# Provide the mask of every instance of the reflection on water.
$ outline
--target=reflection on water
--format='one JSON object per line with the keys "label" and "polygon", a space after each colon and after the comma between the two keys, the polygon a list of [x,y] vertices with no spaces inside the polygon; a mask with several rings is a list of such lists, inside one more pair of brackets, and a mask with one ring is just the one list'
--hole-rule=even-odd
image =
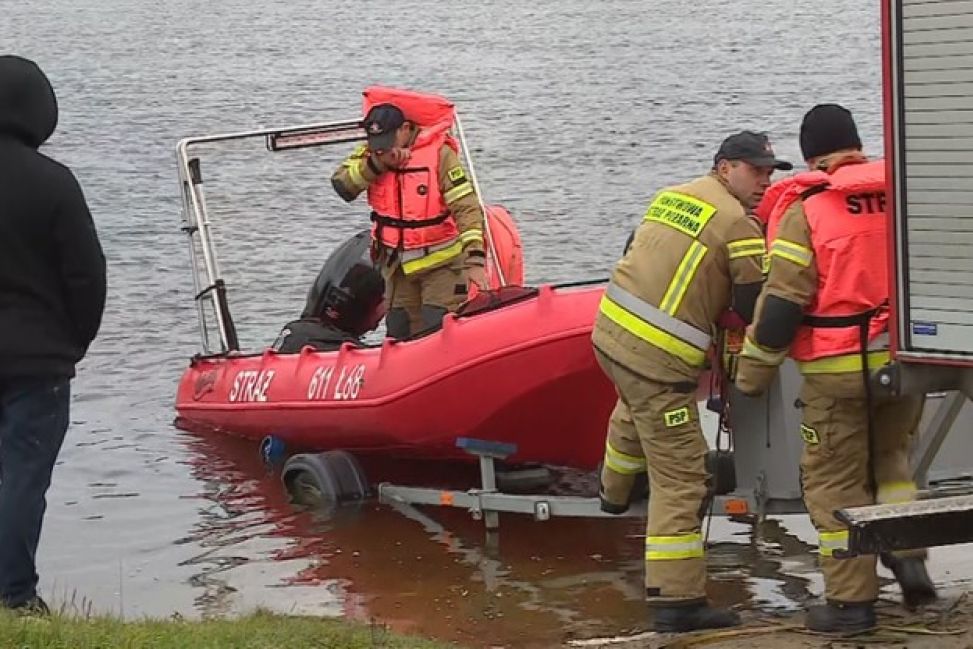
{"label": "reflection on water", "polygon": [[[490,535],[464,512],[437,508],[385,507],[372,502],[331,511],[301,511],[290,504],[276,474],[263,467],[252,444],[226,437],[201,435],[187,438],[193,474],[207,486],[205,497],[213,503],[186,540],[207,549],[188,561],[197,570],[193,579],[203,590],[195,603],[209,615],[234,609],[238,591],[254,587],[247,584],[248,564],[302,561],[305,565],[277,584],[276,608],[306,610],[311,599],[326,613],[380,620],[396,628],[473,644],[545,645],[553,640],[643,629],[647,623],[642,591],[642,523],[637,520],[555,520],[539,523],[526,516],[502,515],[500,534]],[[762,526],[758,539],[752,541],[749,527],[717,518],[711,526],[711,597],[725,605],[791,611],[812,595],[801,572],[815,570],[809,548],[773,521]],[[403,483],[430,483],[430,475],[445,483],[472,485],[475,468],[427,464],[411,465],[364,462],[373,481],[388,479]],[[287,541],[264,558],[240,549],[263,538]],[[579,493],[590,490],[590,476],[572,475],[558,481]]]}

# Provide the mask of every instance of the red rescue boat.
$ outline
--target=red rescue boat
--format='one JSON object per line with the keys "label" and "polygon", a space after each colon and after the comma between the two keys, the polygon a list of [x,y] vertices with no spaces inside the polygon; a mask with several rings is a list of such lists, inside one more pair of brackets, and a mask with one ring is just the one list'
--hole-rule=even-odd
{"label": "red rescue boat", "polygon": [[[606,425],[615,400],[614,388],[596,365],[590,337],[604,281],[524,289],[523,264],[516,225],[505,208],[485,204],[488,281],[494,290],[472,298],[463,313],[447,316],[440,330],[412,340],[384,342],[371,348],[347,344],[339,350],[241,354],[210,229],[212,215],[207,211],[197,146],[254,138],[264,139],[272,155],[295,149],[360,141],[366,138],[360,119],[190,138],[180,141],[177,152],[183,197],[183,230],[189,237],[203,352],[195,357],[180,382],[176,399],[177,425],[185,429],[218,431],[257,440],[273,435],[293,450],[343,450],[424,458],[471,458],[454,445],[460,436],[516,444],[517,450],[508,463],[540,463],[588,469],[596,467],[602,456]],[[441,97],[373,86],[364,92],[364,103],[401,99],[409,118],[424,126],[452,121],[474,186],[477,177],[453,103]]]}
{"label": "red rescue boat", "polygon": [[291,448],[315,450],[343,449],[355,452],[378,452],[418,458],[470,458],[454,446],[458,436],[516,443],[518,451],[508,462],[534,462],[592,470],[602,458],[605,427],[616,397],[613,388],[596,364],[590,343],[591,327],[603,289],[602,284],[565,287],[545,286],[520,293],[508,303],[463,315],[448,315],[439,331],[413,341],[386,340],[377,347],[357,348],[349,343],[336,352],[317,352],[307,348],[296,354],[233,355],[194,359],[180,382],[176,404],[181,428],[217,430],[258,440],[273,434]]}

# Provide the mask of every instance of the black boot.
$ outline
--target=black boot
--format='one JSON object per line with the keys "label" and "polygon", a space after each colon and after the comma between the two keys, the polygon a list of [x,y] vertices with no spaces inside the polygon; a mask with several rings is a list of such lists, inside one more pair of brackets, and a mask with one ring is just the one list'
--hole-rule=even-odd
{"label": "black boot", "polygon": [[723,628],[740,625],[740,618],[738,614],[728,610],[711,607],[704,603],[690,605],[657,607],[654,610],[654,630],[661,633],[684,632],[702,629]]}
{"label": "black boot", "polygon": [[44,600],[38,595],[34,595],[33,597],[21,603],[9,607],[16,615],[25,616],[46,616],[50,614],[50,609]]}
{"label": "black boot", "polygon": [[876,624],[876,618],[873,604],[869,602],[865,603],[846,603],[829,600],[826,605],[811,607],[806,616],[806,627],[810,630],[825,633],[850,633],[863,631],[873,628]]}
{"label": "black boot", "polygon": [[912,609],[935,602],[938,597],[935,587],[927,571],[924,557],[904,557],[900,558],[888,553],[880,554],[882,564],[893,572],[895,578],[899,584],[903,595],[903,602],[906,607]]}
{"label": "black boot", "polygon": [[626,513],[629,507],[629,503],[625,503],[624,505],[614,503],[605,499],[603,491],[599,488],[599,494],[600,508],[603,512],[615,515],[620,515]]}

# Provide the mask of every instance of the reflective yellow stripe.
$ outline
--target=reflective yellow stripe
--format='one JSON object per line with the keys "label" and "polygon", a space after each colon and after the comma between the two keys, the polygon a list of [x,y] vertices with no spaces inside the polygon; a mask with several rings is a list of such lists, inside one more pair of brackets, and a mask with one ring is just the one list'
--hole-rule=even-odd
{"label": "reflective yellow stripe", "polygon": [[695,239],[683,257],[681,262],[661,301],[660,309],[670,315],[674,315],[681,303],[696,271],[707,251],[706,246]]}
{"label": "reflective yellow stripe", "polygon": [[643,220],[657,222],[678,230],[694,238],[698,236],[716,211],[715,207],[703,201],[689,195],[668,191],[659,194],[650,205]]}
{"label": "reflective yellow stripe", "polygon": [[632,475],[644,472],[646,469],[646,461],[644,457],[630,455],[620,452],[613,447],[610,442],[606,442],[605,465],[607,467],[616,473],[623,475]]}
{"label": "reflective yellow stripe", "polygon": [[706,352],[695,347],[683,341],[669,333],[650,324],[611,301],[607,296],[602,299],[600,306],[600,312],[621,327],[637,337],[671,354],[680,358],[690,365],[696,367],[704,364]]}
{"label": "reflective yellow stripe", "polygon": [[879,504],[896,504],[914,501],[917,493],[917,487],[915,483],[910,481],[899,481],[878,484],[876,499]]}
{"label": "reflective yellow stripe", "polygon": [[358,188],[362,188],[368,186],[361,173],[360,166],[364,161],[360,158],[349,158],[345,163],[346,168],[347,166],[350,181]]}
{"label": "reflective yellow stripe", "polygon": [[675,536],[646,536],[646,544],[645,559],[649,561],[664,560],[673,560],[693,558],[702,558],[704,554],[703,541],[700,533],[691,533]]}
{"label": "reflective yellow stripe", "polygon": [[771,256],[777,256],[804,267],[809,267],[813,259],[813,254],[811,250],[798,244],[782,239],[777,239],[772,243],[770,252]]}
{"label": "reflective yellow stripe", "polygon": [[761,256],[766,254],[766,242],[762,239],[754,238],[729,242],[727,246],[729,253],[729,260],[750,256]]}
{"label": "reflective yellow stripe", "polygon": [[832,557],[835,550],[848,550],[849,531],[845,530],[836,532],[819,532],[819,553],[821,556]]}
{"label": "reflective yellow stripe", "polygon": [[410,261],[403,262],[402,267],[403,273],[410,274],[439,265],[457,256],[462,252],[463,248],[462,242],[457,241],[447,247],[430,253],[426,255]]}
{"label": "reflective yellow stripe", "polygon": [[471,229],[465,231],[460,234],[459,238],[463,246],[473,242],[483,242],[483,234],[481,229]]}
{"label": "reflective yellow stripe", "polygon": [[605,295],[617,305],[646,322],[701,350],[709,350],[712,340],[710,336],[697,328],[662,311],[658,308],[623,289],[615,283],[610,283],[605,291]]}
{"label": "reflective yellow stripe", "polygon": [[746,336],[740,353],[742,357],[750,358],[766,364],[774,366],[779,365],[783,362],[785,355],[781,350],[776,352],[763,349],[758,345],[748,336]]}
{"label": "reflective yellow stripe", "polygon": [[445,192],[444,199],[447,204],[451,203],[473,192],[473,185],[469,182],[465,182]]}
{"label": "reflective yellow stripe", "polygon": [[[843,355],[827,357],[810,361],[800,361],[798,365],[802,374],[822,374],[856,372],[862,372],[862,361],[860,352]],[[890,353],[886,351],[874,351],[868,353],[868,368],[877,368],[890,362]]]}

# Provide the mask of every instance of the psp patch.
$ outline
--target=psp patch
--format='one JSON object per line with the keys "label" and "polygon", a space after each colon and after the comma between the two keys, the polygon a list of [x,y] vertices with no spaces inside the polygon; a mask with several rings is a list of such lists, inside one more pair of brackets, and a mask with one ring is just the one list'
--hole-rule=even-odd
{"label": "psp patch", "polygon": [[689,422],[690,418],[689,407],[683,407],[681,408],[664,413],[664,418],[666,427],[675,427]]}
{"label": "psp patch", "polygon": [[820,443],[820,439],[817,431],[813,428],[802,423],[801,428],[801,438],[808,444],[815,445]]}
{"label": "psp patch", "polygon": [[457,185],[466,180],[466,176],[465,172],[462,167],[458,166],[453,168],[448,171],[448,177],[451,182]]}

